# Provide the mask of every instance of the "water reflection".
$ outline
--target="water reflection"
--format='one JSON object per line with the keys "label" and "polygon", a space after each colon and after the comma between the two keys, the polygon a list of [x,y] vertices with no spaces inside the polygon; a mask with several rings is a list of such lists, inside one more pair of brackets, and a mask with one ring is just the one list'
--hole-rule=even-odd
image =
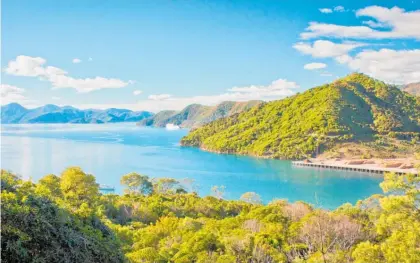
{"label": "water reflection", "polygon": [[36,180],[49,173],[58,174],[68,166],[81,166],[85,171],[95,175],[99,183],[115,186],[117,191],[121,191],[119,180],[123,174],[134,171],[154,177],[193,178],[199,185],[199,194],[208,195],[212,185],[226,185],[226,198],[237,199],[243,192],[252,191],[259,193],[265,202],[278,198],[287,199],[291,201],[302,200],[315,204],[316,200],[327,208],[336,207],[345,202],[353,202],[381,191],[378,186],[382,176],[373,176],[362,173],[342,171],[294,167],[287,161],[258,159],[246,156],[220,155],[201,151],[197,149],[179,147],[178,140],[188,132],[184,130],[168,131],[164,129],[139,128],[127,125],[69,125],[53,126],[43,125],[39,127],[23,126],[2,128],[1,159],[3,168],[9,169],[22,175],[26,178],[30,176]]}

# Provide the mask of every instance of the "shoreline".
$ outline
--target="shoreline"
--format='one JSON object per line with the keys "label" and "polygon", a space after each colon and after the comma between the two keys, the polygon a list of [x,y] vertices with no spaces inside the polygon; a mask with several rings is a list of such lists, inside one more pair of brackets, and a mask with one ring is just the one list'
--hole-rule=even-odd
{"label": "shoreline", "polygon": [[233,153],[210,150],[204,147],[181,145],[183,147],[190,147],[197,148],[204,151],[212,153],[243,156],[247,156],[260,159],[268,159],[290,161],[293,165],[310,167],[314,168],[318,168],[342,170],[355,171],[369,173],[383,174],[387,172],[393,172],[399,174],[413,174],[420,175],[419,171],[415,167],[416,163],[420,165],[420,162],[408,157],[406,158],[381,159],[377,158],[367,159],[358,159],[342,158],[334,159],[312,158],[304,160],[299,160],[275,158],[268,156],[262,156],[249,154]]}

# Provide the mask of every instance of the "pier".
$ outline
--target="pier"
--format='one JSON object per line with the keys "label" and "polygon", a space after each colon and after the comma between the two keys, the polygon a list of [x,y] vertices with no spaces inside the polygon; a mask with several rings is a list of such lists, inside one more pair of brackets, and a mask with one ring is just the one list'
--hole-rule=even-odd
{"label": "pier", "polygon": [[361,172],[379,174],[383,174],[388,172],[392,172],[399,175],[410,174],[417,174],[418,176],[418,172],[414,169],[409,169],[389,168],[377,167],[358,165],[334,164],[322,163],[315,163],[300,161],[292,161],[292,165],[302,167],[322,168],[329,169],[344,170],[348,171]]}

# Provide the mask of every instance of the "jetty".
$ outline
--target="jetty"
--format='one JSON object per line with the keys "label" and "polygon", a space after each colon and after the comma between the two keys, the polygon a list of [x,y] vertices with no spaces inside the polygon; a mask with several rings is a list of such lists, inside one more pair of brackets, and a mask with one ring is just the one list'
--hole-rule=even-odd
{"label": "jetty", "polygon": [[410,174],[418,174],[418,170],[417,172],[416,169],[408,169],[392,168],[378,167],[370,165],[352,165],[337,163],[312,162],[298,161],[292,161],[292,165],[300,167],[324,168],[327,169],[344,170],[348,171],[361,172],[379,174],[383,174],[388,172],[392,172],[399,175]]}

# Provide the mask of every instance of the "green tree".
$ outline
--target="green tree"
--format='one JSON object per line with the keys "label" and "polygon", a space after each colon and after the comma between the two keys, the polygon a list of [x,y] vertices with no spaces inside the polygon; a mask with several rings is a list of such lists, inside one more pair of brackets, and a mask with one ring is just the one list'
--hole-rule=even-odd
{"label": "green tree", "polygon": [[262,203],[261,196],[254,192],[247,192],[242,195],[241,194],[240,200],[244,201],[251,204],[260,204]]}
{"label": "green tree", "polygon": [[95,180],[95,177],[92,175],[84,173],[80,167],[69,167],[61,173],[60,187],[63,197],[67,204],[76,209],[80,208],[82,204],[86,203],[88,207],[92,208],[98,198],[99,194],[99,187]]}
{"label": "green tree", "polygon": [[133,172],[123,176],[120,180],[121,184],[126,186],[125,192],[129,194],[141,194],[146,195],[152,193],[153,189],[153,185],[150,181],[148,176],[138,174],[138,173]]}
{"label": "green tree", "polygon": [[213,196],[219,199],[223,199],[225,192],[226,187],[224,185],[218,186],[214,185],[216,186],[212,186],[211,191]]}
{"label": "green tree", "polygon": [[40,179],[36,187],[36,192],[41,195],[53,198],[60,198],[62,197],[62,193],[60,188],[60,184],[61,178],[53,174],[49,174]]}
{"label": "green tree", "polygon": [[154,190],[156,193],[165,194],[176,193],[185,192],[185,191],[178,181],[172,178],[158,178],[155,182],[153,186]]}

